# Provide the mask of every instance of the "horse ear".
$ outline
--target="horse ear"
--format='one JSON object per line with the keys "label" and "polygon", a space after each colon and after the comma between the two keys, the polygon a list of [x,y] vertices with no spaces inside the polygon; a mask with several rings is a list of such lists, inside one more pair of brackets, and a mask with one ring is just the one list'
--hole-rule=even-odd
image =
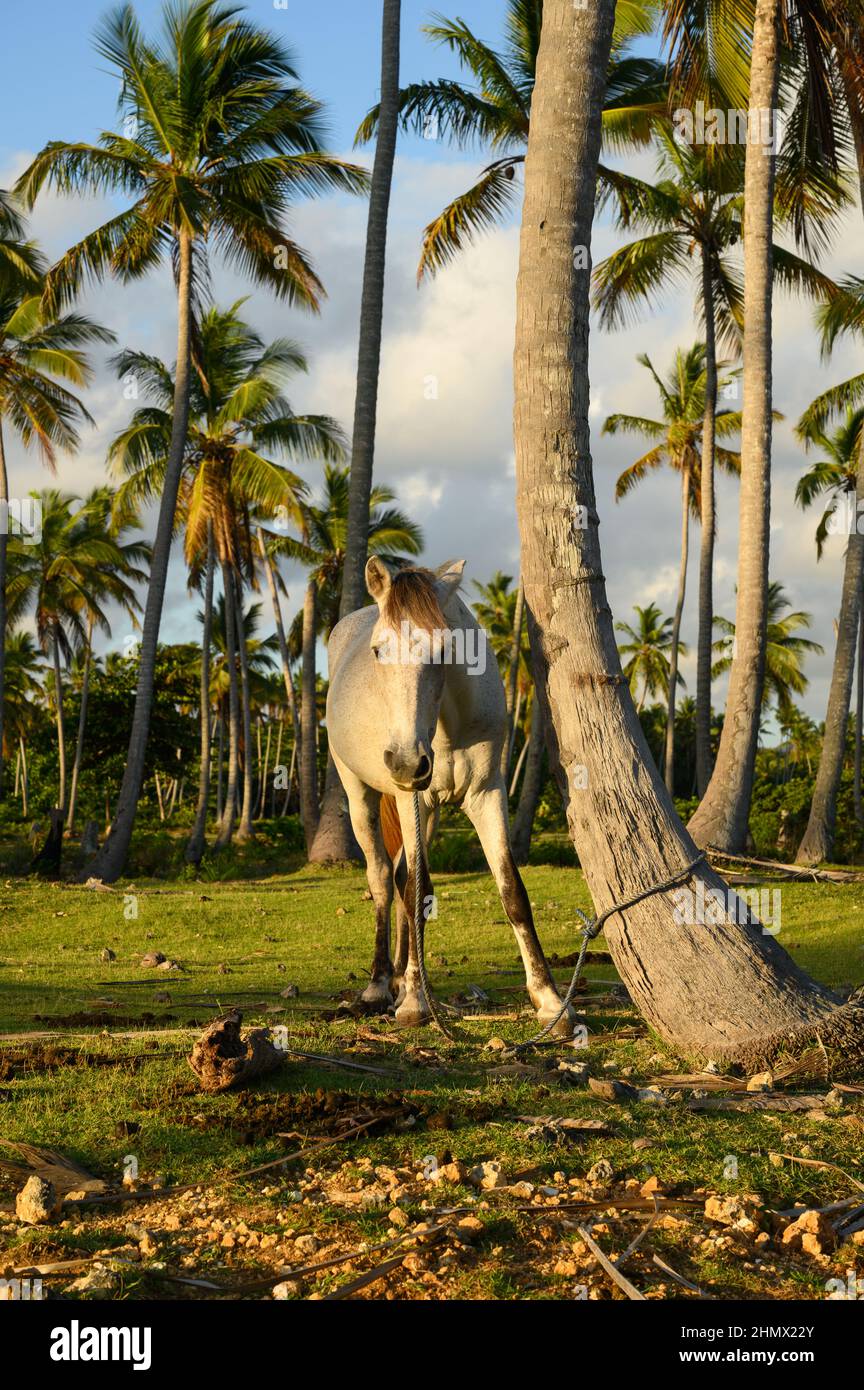
{"label": "horse ear", "polygon": [[372,556],[367,562],[365,569],[365,579],[367,590],[371,597],[380,605],[385,598],[391,586],[391,575],[389,569],[379,557]]}
{"label": "horse ear", "polygon": [[446,602],[457,590],[461,582],[466,560],[447,561],[436,569],[437,588],[442,602]]}

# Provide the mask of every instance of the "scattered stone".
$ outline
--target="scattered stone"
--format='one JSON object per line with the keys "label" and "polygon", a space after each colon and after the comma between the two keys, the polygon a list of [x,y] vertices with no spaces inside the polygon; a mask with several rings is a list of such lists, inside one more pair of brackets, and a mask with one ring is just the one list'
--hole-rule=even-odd
{"label": "scattered stone", "polygon": [[292,984],[280,992],[280,997],[287,999],[294,999],[298,998],[300,994],[300,990],[298,985]]}
{"label": "scattered stone", "polygon": [[100,953],[100,960],[104,963],[109,963],[116,960],[116,953],[111,949],[105,946]]}
{"label": "scattered stone", "polygon": [[606,1100],[638,1099],[639,1092],[627,1083],[616,1080],[604,1080],[591,1077],[588,1081],[589,1088],[595,1094]]}
{"label": "scattered stone", "polygon": [[312,1255],[316,1253],[320,1246],[320,1242],[316,1236],[312,1234],[306,1234],[297,1237],[294,1242],[294,1247],[300,1255]]}
{"label": "scattered stone", "polygon": [[608,1159],[602,1158],[590,1168],[586,1176],[588,1182],[592,1185],[598,1185],[607,1186],[614,1180],[614,1171],[612,1166]]}
{"label": "scattered stone", "polygon": [[447,1182],[458,1184],[465,1182],[469,1177],[468,1168],[459,1160],[436,1166],[430,1174],[430,1181],[437,1182]]}
{"label": "scattered stone", "polygon": [[644,1088],[640,1088],[637,1094],[640,1101],[647,1104],[657,1106],[666,1106],[668,1103],[668,1097],[659,1086],[652,1086]]}
{"label": "scattered stone", "polygon": [[481,1163],[470,1170],[467,1177],[472,1184],[486,1190],[499,1188],[507,1185],[502,1163],[496,1160]]}
{"label": "scattered stone", "polygon": [[558,1063],[558,1072],[562,1074],[562,1080],[574,1085],[584,1085],[588,1083],[589,1077],[589,1065],[584,1062],[578,1062],[563,1060]]}
{"label": "scattered stone", "polygon": [[650,1138],[641,1137],[633,1141],[633,1150],[637,1152],[643,1151],[653,1147],[653,1142]]}
{"label": "scattered stone", "polygon": [[483,1222],[478,1218],[470,1215],[461,1218],[457,1224],[457,1230],[462,1238],[469,1241],[474,1241],[478,1239],[482,1236],[484,1229]]}
{"label": "scattered stone", "polygon": [[16,1197],[16,1215],[18,1220],[28,1225],[37,1225],[51,1222],[59,1213],[61,1204],[52,1183],[34,1174],[27,1181]]}
{"label": "scattered stone", "polygon": [[286,1280],[275,1285],[272,1291],[272,1298],[278,1301],[284,1301],[300,1295],[302,1288],[301,1282],[294,1280]]}
{"label": "scattered stone", "polygon": [[335,914],[337,916],[346,916],[348,911],[343,907],[338,907]]}
{"label": "scattered stone", "polygon": [[120,1276],[118,1272],[97,1261],[86,1274],[69,1285],[67,1291],[76,1293],[83,1298],[107,1298],[119,1291]]}
{"label": "scattered stone", "polygon": [[662,1188],[659,1180],[656,1175],[652,1175],[642,1184],[639,1190],[641,1195],[646,1198],[650,1198],[654,1195],[662,1195]]}
{"label": "scattered stone", "polygon": [[833,1250],[836,1240],[834,1231],[826,1215],[815,1210],[806,1210],[782,1232],[781,1242],[783,1246],[813,1256],[822,1256]]}
{"label": "scattered stone", "polygon": [[767,1092],[774,1090],[774,1078],[773,1073],[769,1071],[765,1071],[751,1076],[747,1081],[746,1088],[748,1092]]}
{"label": "scattered stone", "polygon": [[484,1050],[497,1051],[506,1051],[509,1045],[501,1038],[497,1036],[492,1036],[484,1046]]}
{"label": "scattered stone", "polygon": [[761,1210],[761,1203],[756,1196],[742,1196],[725,1195],[708,1197],[705,1204],[704,1213],[706,1218],[720,1225],[737,1230],[744,1234],[755,1236],[759,1229],[759,1217]]}
{"label": "scattered stone", "polygon": [[400,1229],[405,1227],[409,1224],[409,1219],[407,1215],[401,1208],[395,1207],[389,1213],[389,1220],[391,1225]]}
{"label": "scattered stone", "polygon": [[162,953],[157,951],[151,951],[142,956],[140,963],[141,967],[152,968],[158,968],[166,959]]}

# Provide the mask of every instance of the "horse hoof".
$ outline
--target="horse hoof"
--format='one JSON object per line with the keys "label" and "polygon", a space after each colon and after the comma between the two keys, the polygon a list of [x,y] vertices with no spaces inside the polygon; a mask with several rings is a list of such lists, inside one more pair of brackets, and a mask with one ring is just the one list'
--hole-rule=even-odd
{"label": "horse hoof", "polygon": [[371,981],[357,997],[355,1001],[355,1007],[364,1013],[373,1014],[385,1013],[392,1007],[393,1001],[390,989],[386,982],[380,981]]}
{"label": "horse hoof", "polygon": [[396,1010],[396,1021],[400,1028],[418,1027],[431,1022],[431,1014],[424,999],[413,996],[406,996]]}
{"label": "horse hoof", "polygon": [[[571,1040],[579,1020],[572,1008],[568,1008],[560,1017],[548,1036],[558,1039]],[[560,1011],[560,1005],[554,1009],[545,1009],[537,1013],[537,1021],[541,1028],[547,1027]]]}

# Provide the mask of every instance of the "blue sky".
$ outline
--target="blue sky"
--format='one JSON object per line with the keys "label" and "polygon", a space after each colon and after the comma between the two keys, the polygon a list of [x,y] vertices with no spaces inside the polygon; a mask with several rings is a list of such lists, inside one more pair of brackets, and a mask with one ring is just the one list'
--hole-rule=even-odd
{"label": "blue sky", "polygon": [[[426,533],[425,561],[466,558],[467,592],[497,569],[519,574],[512,430],[512,354],[519,213],[482,238],[436,279],[417,290],[415,278],[422,228],[458,193],[470,186],[486,162],[483,151],[455,151],[435,141],[400,136],[391,209],[375,477],[391,485]],[[605,571],[614,616],[631,620],[633,605],[654,602],[670,614],[678,578],[678,479],[662,472],[652,475],[619,505],[614,502],[614,479],[644,449],[639,440],[601,435],[603,418],[614,411],[655,416],[658,406],[648,374],[634,360],[646,350],[665,373],[678,346],[688,347],[699,335],[686,282],[624,333],[593,332],[591,346],[592,440]],[[91,139],[114,124],[116,83],[92,49],[91,32],[107,8],[98,0],[46,0],[6,6],[4,79],[0,93],[0,187],[8,186],[49,139]],[[860,348],[843,342],[828,363],[821,361],[810,306],[778,296],[775,309],[775,404],[787,419],[775,429],[771,576],[783,582],[794,607],[813,613],[812,635],[826,646],[825,656],[807,661],[811,684],[804,704],[816,719],[824,718],[840,586],[843,547],[835,537],[818,565],[812,538],[817,518],[795,508],[793,487],[806,464],[791,427],[813,395],[862,369]],[[223,304],[247,293],[247,317],[265,337],[296,336],[310,356],[310,370],[290,393],[295,409],[331,413],[348,428],[352,415],[366,214],[363,200],[338,197],[298,205],[290,232],[311,254],[330,296],[317,319],[286,308],[217,265],[213,276],[216,299]],[[372,151],[351,152],[354,129],[378,94],[380,0],[288,0],[288,9],[253,0],[250,17],[284,35],[296,53],[302,81],[328,107],[334,151],[368,164]],[[170,275],[164,267],[128,288],[109,281],[88,292],[81,306],[117,333],[119,343],[174,359],[176,307]],[[403,0],[403,83],[427,76],[458,75],[455,60],[419,33],[435,8],[464,18],[479,36],[500,44],[505,0]],[[81,494],[104,480],[106,444],[126,422],[131,408],[106,360],[102,353],[86,402],[98,426],[85,434],[78,454],[59,463],[57,486]],[[45,196],[34,209],[32,231],[55,257],[105,218],[107,205]],[[737,485],[724,477],[718,485],[716,611],[733,617],[738,540]],[[171,568],[162,632],[165,641],[195,639],[198,602],[187,594],[180,555]],[[825,266],[831,273],[864,273],[864,240],[858,207],[853,208]],[[688,693],[694,693],[698,532],[693,526],[684,633],[692,653],[683,663]],[[38,461],[13,443],[9,449],[13,497],[50,483]],[[623,240],[603,219],[593,232],[595,264]],[[288,619],[302,602],[302,573],[288,571]],[[161,8],[157,0],[137,0],[136,9],[147,32]],[[130,634],[119,620],[105,645],[119,648]],[[654,161],[643,154],[628,166],[650,178]],[[320,476],[317,464],[297,467],[314,489]]]}

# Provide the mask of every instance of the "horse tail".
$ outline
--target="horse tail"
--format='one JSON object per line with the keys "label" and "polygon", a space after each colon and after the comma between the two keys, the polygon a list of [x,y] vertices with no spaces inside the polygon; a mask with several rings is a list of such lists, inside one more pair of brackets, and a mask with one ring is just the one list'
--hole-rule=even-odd
{"label": "horse tail", "polygon": [[380,809],[381,825],[386,850],[393,863],[397,860],[403,845],[403,841],[400,822],[395,799],[392,795],[385,794],[381,796]]}

